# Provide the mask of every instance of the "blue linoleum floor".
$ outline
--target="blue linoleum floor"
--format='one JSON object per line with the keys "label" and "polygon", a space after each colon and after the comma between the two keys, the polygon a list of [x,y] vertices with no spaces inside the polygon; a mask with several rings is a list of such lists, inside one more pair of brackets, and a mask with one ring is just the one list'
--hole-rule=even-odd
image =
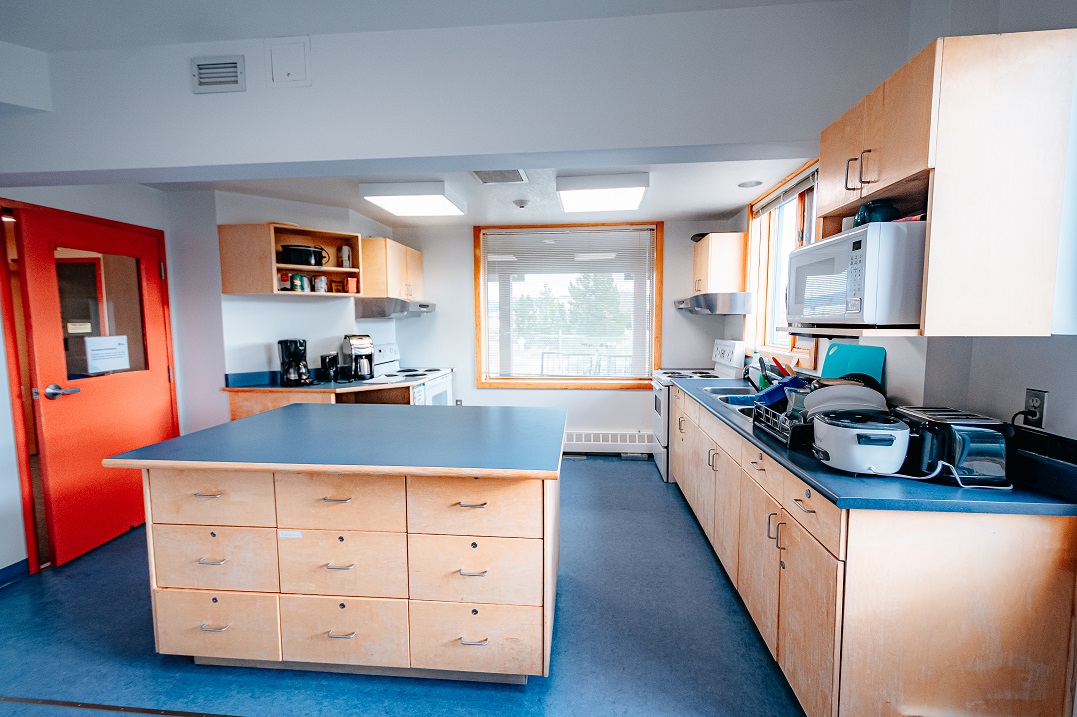
{"label": "blue linoleum floor", "polygon": [[[762,717],[803,714],[676,486],[662,483],[653,463],[604,458],[564,459],[562,474],[562,542],[551,678],[530,678],[526,686],[197,666],[189,658],[157,655],[153,650],[144,531],[140,528],[61,568],[44,572],[0,590],[0,695],[241,716],[402,716],[568,715]],[[75,717],[113,714],[66,707],[28,706],[0,702],[0,715]]]}

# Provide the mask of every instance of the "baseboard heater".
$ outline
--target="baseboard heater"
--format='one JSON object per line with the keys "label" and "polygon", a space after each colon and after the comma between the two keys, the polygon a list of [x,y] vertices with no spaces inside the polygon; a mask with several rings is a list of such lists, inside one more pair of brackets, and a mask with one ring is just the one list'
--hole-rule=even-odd
{"label": "baseboard heater", "polygon": [[611,453],[615,454],[626,453],[652,453],[655,440],[653,433],[649,432],[581,432],[567,431],[563,447],[563,453]]}

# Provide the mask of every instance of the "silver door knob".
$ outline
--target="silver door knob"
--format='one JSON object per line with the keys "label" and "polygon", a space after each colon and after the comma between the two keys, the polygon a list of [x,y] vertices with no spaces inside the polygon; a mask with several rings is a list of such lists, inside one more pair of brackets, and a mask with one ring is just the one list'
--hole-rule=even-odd
{"label": "silver door knob", "polygon": [[55,400],[64,395],[76,394],[80,392],[81,388],[71,388],[63,389],[57,384],[51,384],[44,389],[44,394],[47,399]]}

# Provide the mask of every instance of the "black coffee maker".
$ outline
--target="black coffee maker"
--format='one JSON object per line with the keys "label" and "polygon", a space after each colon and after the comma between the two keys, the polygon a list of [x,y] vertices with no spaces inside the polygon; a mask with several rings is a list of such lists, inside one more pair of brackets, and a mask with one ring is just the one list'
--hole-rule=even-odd
{"label": "black coffee maker", "polygon": [[308,385],[313,383],[307,364],[306,341],[302,339],[286,339],[278,341],[280,361],[280,386],[291,386]]}

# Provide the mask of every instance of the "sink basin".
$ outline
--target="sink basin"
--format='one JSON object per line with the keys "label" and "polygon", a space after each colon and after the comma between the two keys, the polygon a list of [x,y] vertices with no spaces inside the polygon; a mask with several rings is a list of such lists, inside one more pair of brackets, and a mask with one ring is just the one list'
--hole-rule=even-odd
{"label": "sink basin", "polygon": [[751,387],[728,387],[719,386],[715,387],[706,387],[701,390],[710,395],[719,397],[720,401],[723,396],[736,395],[750,395],[756,393]]}

